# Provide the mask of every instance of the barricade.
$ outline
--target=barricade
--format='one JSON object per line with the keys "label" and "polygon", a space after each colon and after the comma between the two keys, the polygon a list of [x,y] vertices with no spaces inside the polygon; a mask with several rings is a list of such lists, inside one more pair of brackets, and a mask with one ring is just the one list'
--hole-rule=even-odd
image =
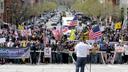
{"label": "barricade", "polygon": [[[30,64],[32,62],[30,53],[34,52],[33,50],[30,51],[30,48],[0,48],[0,58],[11,59],[16,59],[29,58],[30,60]],[[59,53],[57,52],[61,53],[65,53],[69,54],[70,57],[72,52],[73,54],[74,52],[75,51],[71,51],[67,50],[68,51],[52,51],[52,53]],[[96,53],[100,53],[102,60],[103,64],[106,64],[104,59],[103,54],[107,52],[105,51],[99,51]],[[41,53],[43,53],[45,52],[41,50],[38,50],[36,51],[35,52],[40,53],[39,54],[38,61],[38,65],[39,63],[40,65]],[[119,52],[114,51],[112,51],[110,52],[114,54],[111,61],[112,61],[112,63],[113,65],[115,60],[116,54]],[[53,61],[51,60],[50,60],[51,62]],[[50,59],[52,59],[51,57]],[[90,51],[90,53],[91,53],[91,52]]]}

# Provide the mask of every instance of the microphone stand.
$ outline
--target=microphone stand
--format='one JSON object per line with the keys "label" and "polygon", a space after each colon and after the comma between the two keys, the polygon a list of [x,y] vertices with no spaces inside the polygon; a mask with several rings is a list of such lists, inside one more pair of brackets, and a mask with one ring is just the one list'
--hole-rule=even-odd
{"label": "microphone stand", "polygon": [[90,67],[90,71],[88,72],[92,72],[92,66],[91,62],[92,64],[91,57],[91,49],[89,53],[89,57],[90,63],[89,61]]}
{"label": "microphone stand", "polygon": [[91,52],[89,52],[90,56],[89,55],[90,59],[89,57],[90,61],[90,71],[88,72],[92,72],[91,69],[92,69],[91,62]]}

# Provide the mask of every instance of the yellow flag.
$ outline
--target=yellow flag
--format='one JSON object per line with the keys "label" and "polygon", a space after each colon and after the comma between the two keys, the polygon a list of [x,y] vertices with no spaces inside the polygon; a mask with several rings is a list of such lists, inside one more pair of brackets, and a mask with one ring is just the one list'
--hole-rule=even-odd
{"label": "yellow flag", "polygon": [[76,38],[75,34],[75,30],[72,29],[70,35],[69,40],[75,40]]}
{"label": "yellow flag", "polygon": [[88,31],[84,33],[84,40],[89,40],[89,31]]}
{"label": "yellow flag", "polygon": [[118,30],[116,29],[121,29],[121,22],[119,22],[115,24],[115,29]]}
{"label": "yellow flag", "polygon": [[18,25],[18,29],[20,30],[24,30],[24,26],[22,25]]}

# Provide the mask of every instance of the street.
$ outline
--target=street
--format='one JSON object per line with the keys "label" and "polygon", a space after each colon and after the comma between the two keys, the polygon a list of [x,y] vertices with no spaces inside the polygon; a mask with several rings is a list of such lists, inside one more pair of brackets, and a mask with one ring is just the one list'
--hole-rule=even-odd
{"label": "street", "polygon": [[[46,64],[42,65],[1,65],[0,68],[0,72],[75,72],[75,65],[71,64],[57,64],[59,65],[55,64],[51,64],[45,65]],[[128,65],[102,65],[98,64],[100,65],[91,65],[92,67],[91,66],[91,72],[128,72]],[[90,65],[88,64],[87,66],[89,69],[90,70]],[[86,71],[85,69],[85,72],[90,72],[90,71]]]}
{"label": "street", "polygon": [[[0,0],[0,72],[128,72],[128,0]],[[85,65],[85,70],[83,69]]]}

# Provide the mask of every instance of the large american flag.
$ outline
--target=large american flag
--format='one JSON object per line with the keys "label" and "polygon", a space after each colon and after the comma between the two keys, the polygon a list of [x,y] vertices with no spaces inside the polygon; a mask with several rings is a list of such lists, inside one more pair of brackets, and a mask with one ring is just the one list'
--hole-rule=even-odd
{"label": "large american flag", "polygon": [[96,26],[92,28],[89,30],[89,39],[91,40],[95,40],[102,36],[103,35],[101,31],[100,30],[99,26]]}

